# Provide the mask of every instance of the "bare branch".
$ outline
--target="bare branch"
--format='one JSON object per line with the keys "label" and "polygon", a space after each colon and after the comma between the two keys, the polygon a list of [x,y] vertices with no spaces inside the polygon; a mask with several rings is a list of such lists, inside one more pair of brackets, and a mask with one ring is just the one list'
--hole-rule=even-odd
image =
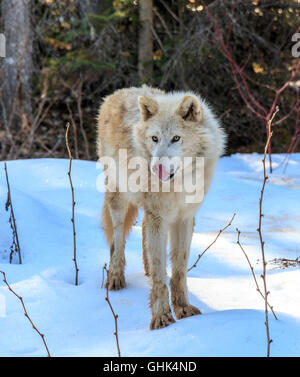
{"label": "bare branch", "polygon": [[41,337],[44,344],[45,348],[47,352],[48,357],[50,357],[49,349],[48,349],[44,336],[37,328],[29,316],[27,311],[23,300],[22,297],[17,294],[11,287],[7,282],[5,272],[1,271],[0,272],[3,276],[3,281],[6,285],[9,290],[19,299],[22,305],[24,312],[25,317],[28,319],[31,324],[33,328],[39,335]]}
{"label": "bare branch", "polygon": [[219,237],[232,223],[236,214],[234,214],[230,221],[225,227],[221,229],[212,243],[200,254],[199,254],[197,259],[193,265],[188,269],[188,272],[194,268],[195,268],[200,259],[211,246],[216,242]]}
{"label": "bare branch", "polygon": [[[257,281],[253,266],[252,266],[248,256],[240,242],[240,237],[241,231],[240,233],[239,229],[236,229],[238,236],[237,243],[242,251],[247,261],[251,271],[256,287],[256,289],[264,300],[265,300],[265,296],[262,293]],[[268,305],[273,314],[275,319],[277,320],[278,319],[273,309],[273,305],[272,307],[268,302]]]}
{"label": "bare branch", "polygon": [[10,264],[12,260],[12,256],[13,252],[17,252],[19,260],[19,264],[22,264],[22,261],[20,247],[17,229],[12,202],[10,187],[9,181],[8,177],[7,166],[6,162],[4,162],[4,167],[6,176],[7,188],[8,192],[6,205],[6,209],[7,211],[9,207],[10,209],[10,216],[9,220],[11,227],[13,235],[13,243],[11,247],[10,260]]}
{"label": "bare branch", "polygon": [[262,160],[263,166],[263,171],[264,175],[260,198],[259,201],[259,225],[257,231],[258,231],[261,248],[262,259],[263,267],[263,271],[262,276],[264,289],[265,307],[265,321],[267,340],[267,357],[271,356],[270,355],[270,345],[272,341],[270,338],[269,324],[268,311],[268,304],[267,297],[269,293],[267,289],[266,268],[267,263],[265,259],[265,253],[264,246],[265,244],[262,237],[262,216],[263,218],[262,207],[263,199],[266,182],[268,178],[266,174],[266,157],[269,147],[272,135],[272,129],[271,131],[272,122],[279,109],[277,105],[275,112],[272,115],[268,121],[268,136],[267,141],[265,147],[263,161]]}
{"label": "bare branch", "polygon": [[[118,352],[118,356],[121,357],[120,349],[119,345],[118,332],[118,323],[117,325],[118,314],[116,314],[113,308],[109,299],[109,295],[108,290],[109,292],[108,285],[107,283],[106,288],[106,295],[105,300],[108,304],[114,318],[115,326],[115,330],[114,334],[116,339],[117,350]],[[106,263],[103,268],[103,271],[106,271],[107,276],[107,280],[109,276],[109,271],[107,270]]]}
{"label": "bare branch", "polygon": [[71,177],[72,161],[72,156],[69,145],[68,140],[68,134],[70,125],[68,122],[67,124],[65,136],[66,144],[69,156],[69,170],[67,174],[68,174],[71,189],[72,197],[72,216],[71,220],[73,228],[73,245],[74,255],[73,259],[75,267],[75,284],[77,287],[78,283],[78,272],[79,270],[77,265],[76,252],[76,240],[75,219],[75,204],[76,204],[74,196],[74,190]]}

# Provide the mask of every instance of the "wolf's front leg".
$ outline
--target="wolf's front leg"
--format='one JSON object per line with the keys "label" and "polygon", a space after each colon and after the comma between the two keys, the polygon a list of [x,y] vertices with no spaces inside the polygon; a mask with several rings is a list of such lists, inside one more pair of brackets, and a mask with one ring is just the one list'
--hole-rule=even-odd
{"label": "wolf's front leg", "polygon": [[110,249],[110,260],[109,271],[106,284],[110,290],[117,290],[121,289],[125,287],[125,278],[124,274],[125,266],[125,257],[124,250],[125,246],[124,229],[124,223],[126,212],[129,205],[120,192],[116,192],[114,193],[107,193],[106,198],[108,201],[113,229],[113,242]]}
{"label": "wolf's front leg", "polygon": [[167,235],[168,231],[167,226],[159,215],[145,212],[144,229],[148,260],[150,265],[150,273],[152,284],[150,299],[150,304],[152,313],[152,317],[150,325],[150,329],[157,329],[165,327],[174,322],[169,303],[168,290],[166,284],[166,257]]}
{"label": "wolf's front leg", "polygon": [[187,289],[187,281],[186,277],[187,271],[187,266],[194,224],[194,218],[192,217],[184,220],[177,220],[177,222],[171,225],[170,231],[171,249],[172,275],[170,283],[171,291],[171,298],[173,309],[177,319],[178,319],[202,313],[197,308],[189,304]]}

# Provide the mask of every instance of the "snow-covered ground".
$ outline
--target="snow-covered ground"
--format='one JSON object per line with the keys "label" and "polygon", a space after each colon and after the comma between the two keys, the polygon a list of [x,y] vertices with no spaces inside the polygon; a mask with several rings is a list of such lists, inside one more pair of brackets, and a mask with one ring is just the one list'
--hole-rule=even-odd
{"label": "snow-covered ground", "polygon": [[[9,161],[7,165],[23,260],[23,265],[9,264],[9,250],[11,242],[11,233],[5,205],[7,191],[3,163],[0,164],[0,270],[5,271],[7,279],[15,291],[22,296],[30,316],[46,339],[51,355],[56,356],[117,356],[114,334],[114,322],[105,298],[105,289],[101,289],[102,267],[110,258],[100,226],[99,217],[104,195],[96,190],[96,181],[100,172],[93,162],[73,161],[72,175],[76,200],[76,221],[79,286],[74,286],[73,239],[71,219],[71,195],[67,173],[69,160],[51,159]],[[149,281],[144,277],[141,253],[141,215],[126,244],[127,265],[126,270],[127,288],[110,294],[110,301],[118,314],[119,338],[122,356],[266,356],[266,339],[264,323],[264,302],[256,291],[249,267],[237,243],[236,226],[241,230],[241,240],[256,271],[260,285],[261,257],[257,232],[259,199],[262,174],[262,156],[255,154],[247,155],[237,154],[220,160],[211,190],[197,216],[189,264],[193,264],[197,257],[214,239],[220,229],[224,227],[236,212],[234,222],[188,274],[188,285],[191,304],[199,307],[203,314],[181,320],[162,330],[149,331],[150,311],[148,307]],[[283,155],[273,155],[275,170],[268,183],[265,192],[263,230],[267,260],[282,258],[294,259],[300,255],[300,154],[293,154],[285,174],[282,168]],[[269,264],[268,277],[269,299],[279,317],[277,322],[270,313],[271,356],[300,356],[300,267],[280,270]],[[41,339],[34,331],[24,315],[20,302],[5,286],[0,276],[0,356],[46,356]]]}

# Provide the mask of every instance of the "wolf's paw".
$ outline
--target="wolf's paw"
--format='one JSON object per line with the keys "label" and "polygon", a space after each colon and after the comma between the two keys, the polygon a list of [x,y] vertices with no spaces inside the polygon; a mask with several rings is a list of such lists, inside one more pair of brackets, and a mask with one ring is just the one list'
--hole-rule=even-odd
{"label": "wolf's paw", "polygon": [[201,314],[201,311],[197,308],[191,305],[187,305],[185,306],[177,306],[173,308],[177,319],[181,319],[187,317],[196,315]]}
{"label": "wolf's paw", "polygon": [[150,327],[151,330],[163,328],[175,322],[175,321],[170,311],[169,312],[158,315],[153,315],[151,320]]}
{"label": "wolf's paw", "polygon": [[106,283],[106,288],[108,287],[109,290],[119,290],[125,288],[126,284],[125,282],[125,278],[124,274],[113,274],[109,273]]}

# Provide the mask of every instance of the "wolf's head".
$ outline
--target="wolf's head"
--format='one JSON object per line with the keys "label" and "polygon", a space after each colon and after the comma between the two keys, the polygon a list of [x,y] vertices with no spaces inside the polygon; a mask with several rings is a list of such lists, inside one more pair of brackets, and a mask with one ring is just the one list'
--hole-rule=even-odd
{"label": "wolf's head", "polygon": [[219,127],[218,122],[207,105],[194,94],[180,93],[152,96],[142,96],[138,97],[138,102],[140,113],[140,120],[135,129],[134,138],[139,148],[147,156],[151,172],[158,176],[160,180],[165,181],[173,178],[175,173],[183,166],[182,163],[184,157],[209,157],[210,152],[211,153],[220,155],[223,151],[224,140],[220,140],[221,145],[218,145],[218,131]]}

